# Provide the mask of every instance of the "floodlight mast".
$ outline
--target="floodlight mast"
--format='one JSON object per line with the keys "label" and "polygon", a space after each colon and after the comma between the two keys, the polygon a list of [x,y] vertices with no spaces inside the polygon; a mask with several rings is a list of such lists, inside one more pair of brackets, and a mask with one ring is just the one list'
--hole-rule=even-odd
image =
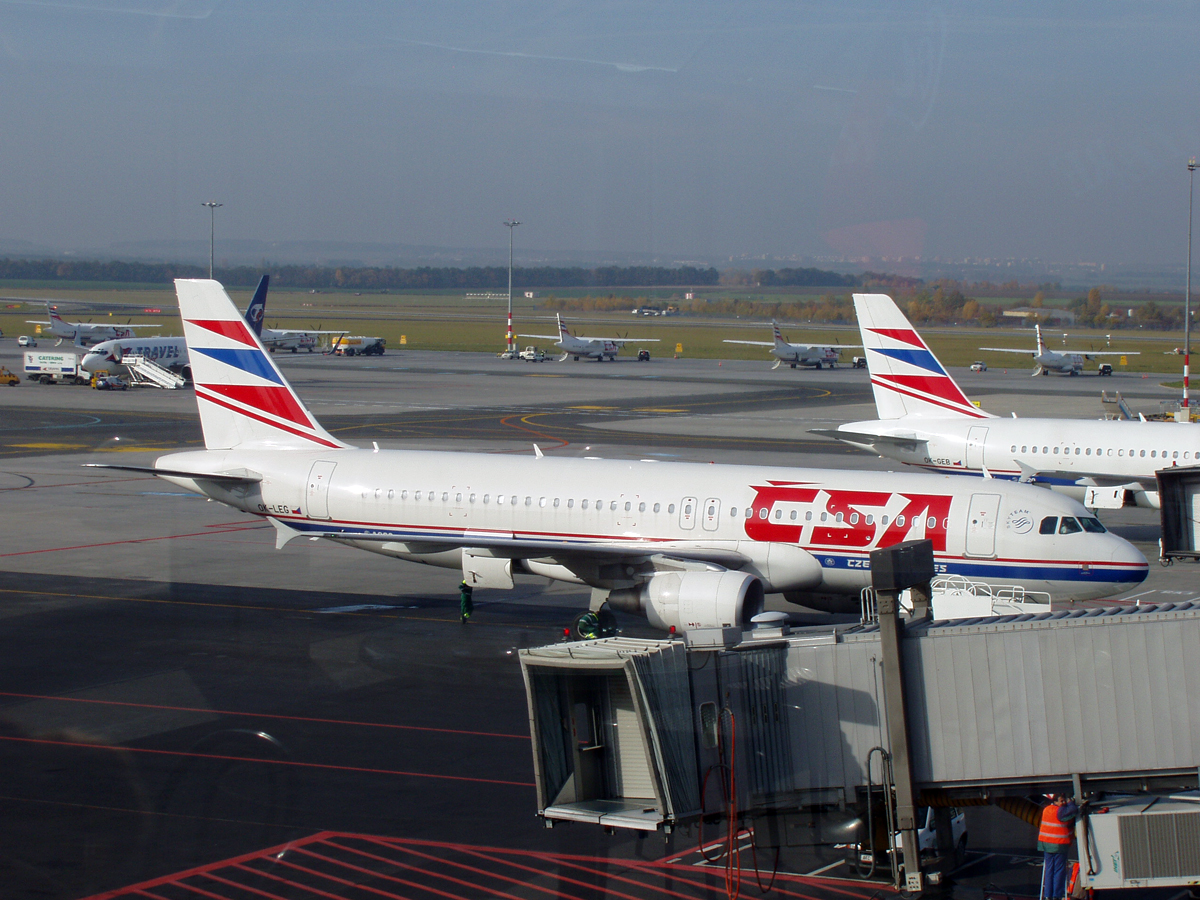
{"label": "floodlight mast", "polygon": [[510,219],[503,223],[510,231],[509,250],[508,287],[507,321],[506,348],[510,356],[514,353],[514,348],[512,318],[512,282],[513,260],[513,230],[522,223],[514,219]]}
{"label": "floodlight mast", "polygon": [[1193,188],[1194,172],[1197,167],[1197,162],[1194,157],[1189,160],[1188,166],[1189,178],[1189,206],[1188,229],[1187,264],[1185,295],[1184,350],[1183,387],[1182,409],[1185,413],[1186,420],[1190,422],[1189,395],[1190,353],[1190,296],[1191,274],[1192,234],[1193,200]]}
{"label": "floodlight mast", "polygon": [[212,201],[202,202],[202,206],[210,208],[210,255],[209,280],[213,278],[214,245],[215,233],[215,209],[222,206],[224,204]]}

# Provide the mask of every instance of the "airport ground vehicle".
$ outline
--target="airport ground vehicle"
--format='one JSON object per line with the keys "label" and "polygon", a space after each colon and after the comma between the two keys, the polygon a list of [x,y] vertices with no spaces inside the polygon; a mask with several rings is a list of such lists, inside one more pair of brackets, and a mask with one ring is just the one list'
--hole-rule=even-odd
{"label": "airport ground vehicle", "polygon": [[18,346],[23,347],[37,347],[37,340],[27,335],[20,335],[17,340]]}
{"label": "airport ground vehicle", "polygon": [[519,352],[514,349],[507,349],[498,354],[498,358],[511,360],[519,358]]}
{"label": "airport ground vehicle", "polygon": [[27,351],[24,355],[24,372],[27,379],[47,384],[58,382],[77,384],[85,384],[89,381],[85,372],[81,369],[79,357],[72,351],[55,352]]}
{"label": "airport ground vehicle", "polygon": [[854,356],[852,362],[852,367],[857,369],[867,368],[867,361],[866,357]]}
{"label": "airport ground vehicle", "polygon": [[[947,808],[949,832],[945,843],[939,843],[935,807],[919,807],[917,811],[917,828],[918,844],[922,857],[955,854],[961,859],[965,853],[968,840],[965,812],[955,807]],[[881,847],[884,835],[877,832],[874,850],[862,844],[851,845],[853,860],[861,870],[874,863],[876,867],[890,867],[889,856],[899,850],[900,833],[894,833],[887,849]]]}
{"label": "airport ground vehicle", "polygon": [[91,386],[95,389],[100,390],[119,390],[123,391],[128,389],[129,384],[117,376],[109,375],[97,375],[93,377]]}
{"label": "airport ground vehicle", "polygon": [[987,372],[987,366],[985,362],[981,361],[974,361],[970,366],[970,370],[973,372]]}
{"label": "airport ground vehicle", "polygon": [[4,367],[0,366],[0,384],[10,386],[16,386],[20,381],[19,377],[14,373]]}
{"label": "airport ground vehicle", "polygon": [[386,340],[380,337],[364,336],[346,336],[336,340],[332,351],[336,355],[351,356],[360,355],[383,355],[386,347]]}
{"label": "airport ground vehicle", "polygon": [[1111,376],[1113,372],[1112,364],[1103,363],[1099,364],[1097,372],[1098,376]]}
{"label": "airport ground vehicle", "polygon": [[650,361],[650,354],[648,350],[643,349],[638,351],[637,360],[640,361]]}
{"label": "airport ground vehicle", "polygon": [[528,346],[518,354],[522,360],[534,362],[540,362],[546,359],[545,353],[539,348],[535,346]]}

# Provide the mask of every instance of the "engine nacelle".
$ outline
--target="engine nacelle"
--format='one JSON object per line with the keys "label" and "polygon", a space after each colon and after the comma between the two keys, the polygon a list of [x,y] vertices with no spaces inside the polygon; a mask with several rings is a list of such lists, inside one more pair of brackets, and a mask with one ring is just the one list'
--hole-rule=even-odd
{"label": "engine nacelle", "polygon": [[675,627],[679,632],[700,628],[735,626],[744,628],[752,617],[762,611],[764,600],[763,583],[754,575],[735,571],[658,573],[636,588],[609,592],[608,603],[615,608],[644,615],[652,626],[665,630]]}

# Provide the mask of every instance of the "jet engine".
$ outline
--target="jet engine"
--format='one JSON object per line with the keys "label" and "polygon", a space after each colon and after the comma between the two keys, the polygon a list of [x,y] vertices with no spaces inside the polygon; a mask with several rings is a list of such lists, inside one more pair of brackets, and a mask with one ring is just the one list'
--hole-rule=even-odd
{"label": "jet engine", "polygon": [[731,626],[744,627],[752,617],[762,611],[764,600],[764,589],[761,581],[753,575],[735,571],[716,571],[698,572],[687,571],[678,573],[659,573],[634,588],[611,591],[608,596],[610,606],[628,612],[644,615],[653,626],[665,630],[673,627],[680,632],[700,628]]}

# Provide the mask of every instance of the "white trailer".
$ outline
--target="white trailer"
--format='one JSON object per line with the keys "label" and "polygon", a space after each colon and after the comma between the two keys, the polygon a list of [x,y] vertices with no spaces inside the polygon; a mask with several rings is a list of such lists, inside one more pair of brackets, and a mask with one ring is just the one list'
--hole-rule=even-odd
{"label": "white trailer", "polygon": [[90,379],[80,366],[80,357],[72,351],[56,352],[55,351],[34,351],[24,352],[24,371],[26,379],[47,384],[57,383],[86,384]]}

